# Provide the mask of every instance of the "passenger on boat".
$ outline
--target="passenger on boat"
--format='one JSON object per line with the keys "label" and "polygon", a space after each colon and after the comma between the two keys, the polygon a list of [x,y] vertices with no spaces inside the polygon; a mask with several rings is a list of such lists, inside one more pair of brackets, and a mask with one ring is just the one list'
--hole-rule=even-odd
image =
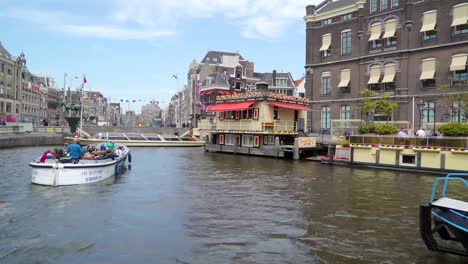
{"label": "passenger on boat", "polygon": [[73,164],[77,164],[78,163],[80,158],[84,153],[84,152],[80,144],[79,145],[79,140],[78,138],[74,138],[74,143],[73,143],[69,145],[67,150],[68,154],[72,159]]}
{"label": "passenger on boat", "polygon": [[44,162],[48,159],[56,159],[57,157],[54,152],[53,152],[49,150],[45,151],[47,152],[44,152],[40,159],[41,164],[42,163],[46,163]]}
{"label": "passenger on boat", "polygon": [[55,152],[57,156],[57,158],[67,157],[66,156],[65,151],[62,149],[55,149],[54,153]]}
{"label": "passenger on boat", "polygon": [[115,144],[111,141],[109,141],[109,142],[106,146],[108,150],[114,151],[115,149]]}
{"label": "passenger on boat", "polygon": [[100,146],[100,150],[102,151],[106,151],[107,149],[106,145],[105,144],[101,144]]}
{"label": "passenger on boat", "polygon": [[123,146],[119,146],[115,151],[115,155],[119,157],[122,155],[123,151]]}

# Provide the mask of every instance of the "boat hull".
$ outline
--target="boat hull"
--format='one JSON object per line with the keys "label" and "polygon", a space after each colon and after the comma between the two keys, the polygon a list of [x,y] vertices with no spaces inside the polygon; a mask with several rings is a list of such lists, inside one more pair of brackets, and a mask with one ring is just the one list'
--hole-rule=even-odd
{"label": "boat hull", "polygon": [[29,164],[32,168],[32,176],[31,181],[35,184],[51,186],[56,186],[71,185],[84,184],[102,181],[121,173],[129,154],[128,149],[121,157],[104,162],[98,163],[71,164],[67,163],[66,164],[60,163],[40,163],[32,162]]}
{"label": "boat hull", "polygon": [[[205,142],[203,141],[159,141],[127,140],[111,140],[115,143],[125,145],[131,147],[200,147],[204,146]],[[92,139],[80,138],[80,143],[84,145],[90,145],[94,144],[107,142],[109,140],[97,139]],[[70,143],[74,141],[72,137],[66,137],[65,140]]]}

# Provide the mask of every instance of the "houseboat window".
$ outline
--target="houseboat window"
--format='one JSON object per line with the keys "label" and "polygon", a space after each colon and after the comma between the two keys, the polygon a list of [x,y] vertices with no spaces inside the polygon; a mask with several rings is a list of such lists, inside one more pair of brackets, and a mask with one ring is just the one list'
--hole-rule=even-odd
{"label": "houseboat window", "polygon": [[406,155],[404,154],[400,156],[401,161],[400,159],[402,165],[411,165],[415,166],[416,164],[416,156],[414,155]]}
{"label": "houseboat window", "polygon": [[253,135],[243,135],[242,138],[242,146],[249,147],[253,147]]}
{"label": "houseboat window", "polygon": [[253,115],[253,108],[250,108],[244,111],[242,111],[242,119],[251,119]]}
{"label": "houseboat window", "polygon": [[275,136],[268,136],[267,139],[267,144],[270,145],[274,145],[275,143]]}
{"label": "houseboat window", "polygon": [[279,120],[279,110],[277,106],[274,106],[273,113],[273,119],[275,120]]}
{"label": "houseboat window", "polygon": [[236,142],[237,136],[232,134],[228,134],[226,135],[225,136],[225,145],[229,145],[232,146],[236,145]]}

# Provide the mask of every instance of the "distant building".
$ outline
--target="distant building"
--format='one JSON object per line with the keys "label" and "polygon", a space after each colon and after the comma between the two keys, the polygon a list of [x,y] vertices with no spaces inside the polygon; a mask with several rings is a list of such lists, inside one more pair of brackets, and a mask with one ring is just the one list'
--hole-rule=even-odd
{"label": "distant building", "polygon": [[47,106],[43,92],[40,88],[40,79],[29,71],[26,64],[26,59],[24,53],[20,53],[19,59],[22,64],[22,90],[21,94],[22,98],[21,102],[22,106],[22,110],[20,120],[24,122],[31,122],[36,125],[40,125],[46,117]]}
{"label": "distant building", "polygon": [[290,73],[279,73],[275,70],[273,70],[272,73],[255,73],[254,76],[256,78],[256,82],[264,83],[268,84],[269,91],[280,94],[284,94],[292,96],[294,92],[295,88],[293,79]]}
{"label": "distant building", "polygon": [[109,106],[109,122],[114,126],[119,126],[123,124],[123,122],[121,112],[121,108],[120,103],[110,103]]}
{"label": "distant building", "polygon": [[21,81],[22,63],[19,59],[15,58],[4,48],[0,41],[0,119],[6,120],[16,121],[20,116],[22,111],[21,106]]}
{"label": "distant building", "polygon": [[123,118],[124,124],[124,126],[138,126],[139,122],[139,118],[136,114],[135,111],[129,110],[131,111],[126,111],[126,112]]}
{"label": "distant building", "polygon": [[108,113],[108,104],[107,99],[101,92],[95,91],[88,91],[84,90],[83,93],[84,98],[83,111],[83,119],[85,123],[97,125],[99,121],[100,122],[109,122]]}
{"label": "distant building", "polygon": [[141,118],[143,122],[143,125],[149,126],[153,126],[157,127],[161,126],[162,111],[156,102],[152,102],[150,103],[142,106],[141,111]]}
{"label": "distant building", "polygon": [[298,80],[294,81],[295,90],[294,91],[294,96],[299,97],[305,98],[305,79],[304,77]]}

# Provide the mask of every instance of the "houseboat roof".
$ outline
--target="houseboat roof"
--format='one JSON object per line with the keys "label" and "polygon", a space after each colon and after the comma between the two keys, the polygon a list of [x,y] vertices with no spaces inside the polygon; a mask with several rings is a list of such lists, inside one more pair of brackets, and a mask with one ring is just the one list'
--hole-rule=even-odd
{"label": "houseboat roof", "polygon": [[252,105],[256,103],[261,101],[265,101],[272,105],[279,107],[292,109],[297,110],[309,110],[310,100],[307,98],[297,97],[283,94],[279,94],[270,92],[257,91],[239,94],[241,93],[237,93],[226,95],[218,95],[216,98],[216,104],[207,110],[209,112],[241,111],[248,109]]}

